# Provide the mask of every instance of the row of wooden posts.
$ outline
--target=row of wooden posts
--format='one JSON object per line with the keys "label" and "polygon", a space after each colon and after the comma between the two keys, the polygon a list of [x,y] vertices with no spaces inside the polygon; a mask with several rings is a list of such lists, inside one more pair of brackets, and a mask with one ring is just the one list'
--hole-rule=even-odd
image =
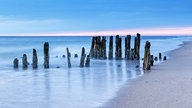
{"label": "row of wooden posts", "polygon": [[[101,40],[101,36],[96,36],[98,37],[93,37],[92,39],[92,43],[90,51],[90,57],[96,59],[107,59],[106,48],[106,37],[104,36],[103,35]],[[131,49],[131,35],[127,35],[125,38],[125,58],[129,60],[133,60],[134,59],[139,60],[140,58],[140,35],[139,32],[135,38],[134,48]],[[115,59],[120,60],[118,59],[122,59],[122,39],[118,34],[116,37],[116,42],[115,46],[116,44],[115,51]],[[113,59],[113,36],[110,36],[109,46],[108,59]]]}
{"label": "row of wooden posts", "polygon": [[[90,65],[90,58],[97,59],[107,59],[106,44],[106,37],[104,36],[97,36],[92,38],[92,42],[90,50],[90,53],[86,56],[85,52],[85,48],[82,48],[82,51],[80,59],[80,67],[89,67]],[[125,59],[128,60],[140,60],[140,35],[138,32],[137,35],[134,40],[134,48],[131,48],[131,35],[127,35],[125,38]],[[153,55],[150,54],[150,47],[151,45],[149,41],[146,41],[145,48],[144,56],[143,61],[143,69],[146,70],[150,70],[151,66],[153,66],[154,60],[156,61],[157,59],[157,57],[154,58]],[[116,38],[115,45],[115,59],[117,60],[121,60],[122,58],[122,38],[118,35],[116,35],[115,40]],[[44,44],[44,68],[49,68],[49,44],[50,43],[46,42]],[[32,64],[33,69],[37,69],[38,67],[38,60],[37,53],[36,49],[33,49],[33,53]],[[113,59],[113,36],[110,36],[109,46],[108,59]],[[22,61],[23,67],[24,69],[28,68],[27,55],[25,54],[23,54]],[[67,54],[67,62],[69,69],[71,66],[71,62],[70,60],[71,54],[68,48],[66,48]],[[14,69],[19,67],[18,64],[19,61],[16,57],[13,62]],[[161,60],[161,53],[159,53],[159,60]],[[164,56],[164,60],[166,60],[166,56]],[[85,60],[86,57],[86,62]]]}
{"label": "row of wooden posts", "polygon": [[[92,38],[92,43],[90,51],[90,57],[94,59],[107,59],[106,48],[106,37],[104,36],[97,36]],[[134,48],[131,48],[131,35],[127,35],[125,38],[125,57],[126,60],[140,60],[140,42],[141,40],[140,35],[138,32],[136,36],[134,39]],[[150,47],[151,45],[149,41],[146,41],[145,48],[144,56],[143,61],[143,69],[146,70],[150,70],[150,67],[153,66],[154,62],[154,60],[157,61],[157,57],[154,58],[153,55],[150,54]],[[115,40],[116,38],[115,45],[115,59],[117,60],[121,60],[122,58],[122,38],[118,35],[116,35]],[[113,59],[113,36],[110,36],[109,45],[108,59]],[[161,60],[161,53],[159,53],[159,60]],[[164,60],[166,60],[166,56],[164,56]]]}
{"label": "row of wooden posts", "polygon": [[[86,57],[85,50],[85,48],[82,48],[82,52],[80,62],[80,67],[89,67],[90,65],[90,59],[89,55],[87,55],[87,59]],[[49,44],[50,43],[46,42],[44,44],[44,67],[45,69],[49,68]],[[38,60],[37,53],[36,49],[33,49],[32,65],[33,69],[37,69],[38,67]],[[25,54],[23,54],[22,61],[23,69],[27,69],[29,64],[27,60],[27,55]],[[68,48],[66,48],[67,52],[67,62],[69,69],[71,66],[71,60],[70,62],[71,53],[70,53]],[[18,58],[15,58],[13,62],[13,66],[16,70],[19,66],[19,62]],[[86,59],[86,60],[85,62],[85,57]],[[75,56],[77,56],[76,54]]]}

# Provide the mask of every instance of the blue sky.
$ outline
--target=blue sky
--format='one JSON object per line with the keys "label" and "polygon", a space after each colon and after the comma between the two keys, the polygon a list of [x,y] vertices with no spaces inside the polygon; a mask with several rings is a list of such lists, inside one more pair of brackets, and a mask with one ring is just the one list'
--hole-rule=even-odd
{"label": "blue sky", "polygon": [[0,34],[8,34],[12,35],[16,34],[45,33],[56,33],[75,32],[108,31],[130,29],[160,28],[173,27],[192,27],[192,10],[191,6],[192,2],[191,0],[0,0]]}

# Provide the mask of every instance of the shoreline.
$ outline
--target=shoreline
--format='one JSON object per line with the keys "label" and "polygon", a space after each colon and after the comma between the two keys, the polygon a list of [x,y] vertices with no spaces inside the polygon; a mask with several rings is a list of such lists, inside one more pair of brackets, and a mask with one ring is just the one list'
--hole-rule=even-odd
{"label": "shoreline", "polygon": [[138,78],[133,80],[134,81],[129,81],[117,92],[115,97],[107,102],[107,103],[102,104],[104,105],[97,108],[182,108],[188,108],[192,107],[192,103],[189,101],[192,100],[192,87],[190,87],[192,82],[192,72],[189,71],[192,70],[192,67],[188,64],[192,64],[192,58],[189,57],[192,55],[192,41],[190,40],[186,42],[184,41],[178,48],[167,52],[169,59],[166,61],[153,66],[151,70],[145,73],[144,76]]}

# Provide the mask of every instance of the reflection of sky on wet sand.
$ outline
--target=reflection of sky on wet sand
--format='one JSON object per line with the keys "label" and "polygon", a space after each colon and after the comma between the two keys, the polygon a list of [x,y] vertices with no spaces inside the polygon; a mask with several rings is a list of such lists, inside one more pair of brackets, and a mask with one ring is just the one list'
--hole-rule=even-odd
{"label": "reflection of sky on wet sand", "polygon": [[114,96],[115,93],[118,89],[122,85],[129,79],[132,79],[142,75],[143,73],[140,68],[135,68],[140,63],[135,61],[115,60],[92,60],[91,67],[87,68],[82,68],[76,67],[68,69],[54,69],[54,68],[46,70],[42,69],[36,70],[29,70],[31,69],[21,71],[9,72],[1,73],[0,82],[1,80],[0,93],[0,107],[23,108],[27,107],[31,108],[38,107],[36,108],[70,107],[81,107],[79,108],[93,107],[97,106],[101,104]]}

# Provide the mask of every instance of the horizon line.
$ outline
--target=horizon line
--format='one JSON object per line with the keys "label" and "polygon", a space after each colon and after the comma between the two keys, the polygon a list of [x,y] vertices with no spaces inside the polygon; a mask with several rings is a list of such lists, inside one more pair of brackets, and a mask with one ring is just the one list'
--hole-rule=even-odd
{"label": "horizon line", "polygon": [[127,35],[137,35],[135,34],[139,33],[144,36],[192,36],[192,27],[166,27],[164,28],[148,28],[132,29],[115,30],[99,31],[84,31],[78,32],[76,31],[72,32],[68,32],[48,33],[33,33],[9,34],[0,34],[0,36],[111,36],[118,35],[122,36]]}

